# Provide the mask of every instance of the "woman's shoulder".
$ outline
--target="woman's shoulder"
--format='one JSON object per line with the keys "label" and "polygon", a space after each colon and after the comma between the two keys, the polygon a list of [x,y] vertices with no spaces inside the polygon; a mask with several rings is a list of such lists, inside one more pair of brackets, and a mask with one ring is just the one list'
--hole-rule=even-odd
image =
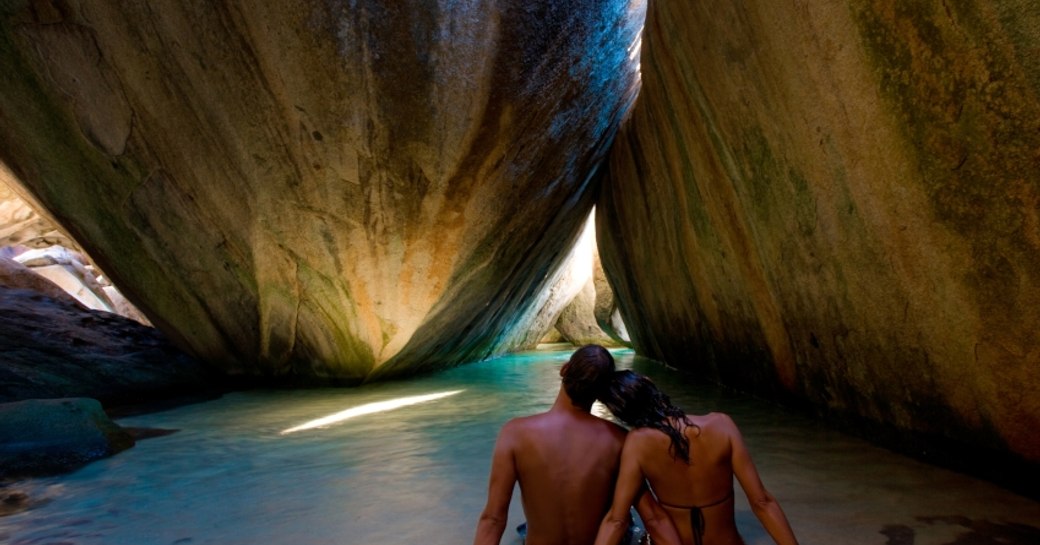
{"label": "woman's shoulder", "polygon": [[662,431],[651,427],[640,427],[629,430],[625,440],[626,447],[636,450],[640,450],[648,449],[653,450],[663,444],[667,444],[670,440],[668,435]]}
{"label": "woman's shoulder", "polygon": [[734,421],[728,414],[720,412],[713,412],[703,415],[688,416],[688,421],[692,424],[700,428],[704,431],[722,432],[727,434],[737,429]]}

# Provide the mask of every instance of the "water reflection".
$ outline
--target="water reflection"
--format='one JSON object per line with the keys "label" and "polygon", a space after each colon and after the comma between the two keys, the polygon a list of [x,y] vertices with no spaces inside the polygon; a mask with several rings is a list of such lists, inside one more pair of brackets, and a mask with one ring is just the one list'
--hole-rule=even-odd
{"label": "water reflection", "polygon": [[[469,542],[486,494],[491,452],[500,426],[511,417],[546,410],[556,398],[560,367],[571,351],[524,353],[407,381],[343,389],[241,392],[212,402],[120,420],[128,426],[181,429],[177,434],[142,441],[134,448],[66,476],[18,484],[40,507],[0,519],[0,543],[19,545],[61,543],[82,545],[315,544],[449,544]],[[915,545],[950,544],[966,526],[942,521],[969,521],[972,532],[1040,525],[1040,505],[983,482],[907,459],[752,398],[709,385],[699,385],[624,351],[617,353],[619,364],[649,374],[677,403],[692,412],[726,411],[738,421],[766,484],[779,497],[803,545],[912,543],[891,540],[911,536]],[[281,433],[304,421],[382,402],[461,391],[465,393],[345,420],[318,433]],[[770,543],[751,513],[742,494],[738,493],[738,523],[749,545]],[[519,501],[513,500],[509,529],[523,521]],[[503,543],[517,543],[511,529]]]}

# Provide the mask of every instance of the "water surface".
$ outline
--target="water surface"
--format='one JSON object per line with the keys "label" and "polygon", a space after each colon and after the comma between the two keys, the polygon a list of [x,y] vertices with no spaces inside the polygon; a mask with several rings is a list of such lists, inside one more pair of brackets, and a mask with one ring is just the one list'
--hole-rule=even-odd
{"label": "water surface", "polygon": [[[511,417],[546,410],[557,396],[559,368],[570,351],[542,351],[509,356],[407,381],[353,388],[232,393],[214,401],[120,420],[121,425],[179,429],[175,434],[142,441],[134,448],[61,477],[33,480],[18,485],[45,505],[0,519],[0,542],[17,545],[98,544],[156,545],[241,544],[468,544],[485,497],[491,450],[500,425]],[[784,507],[802,544],[957,545],[986,544],[1040,544],[1040,504],[983,481],[916,462],[755,399],[712,386],[690,384],[671,371],[622,351],[616,353],[620,365],[648,373],[688,412],[725,411],[739,423],[765,483]],[[443,397],[357,416],[329,426],[285,432],[313,420],[367,404],[435,394]],[[770,543],[738,491],[738,524],[749,545]],[[523,520],[518,498],[514,500],[504,544],[518,544],[511,529]]]}

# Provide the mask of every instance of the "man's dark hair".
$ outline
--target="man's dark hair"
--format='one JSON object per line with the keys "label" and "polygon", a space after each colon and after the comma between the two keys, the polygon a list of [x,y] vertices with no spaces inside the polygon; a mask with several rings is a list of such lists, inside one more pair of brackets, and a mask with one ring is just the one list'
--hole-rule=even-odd
{"label": "man's dark hair", "polygon": [[613,356],[603,347],[593,344],[580,347],[571,357],[562,372],[562,380],[565,391],[575,405],[582,407],[590,407],[597,398],[602,396],[609,387],[615,368]]}

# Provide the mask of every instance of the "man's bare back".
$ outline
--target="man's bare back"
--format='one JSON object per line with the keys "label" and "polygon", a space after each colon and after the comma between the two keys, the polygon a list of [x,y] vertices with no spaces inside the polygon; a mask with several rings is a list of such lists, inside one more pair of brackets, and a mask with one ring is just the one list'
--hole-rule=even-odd
{"label": "man's bare back", "polygon": [[582,411],[553,408],[550,412],[516,419],[505,425],[499,440],[508,443],[516,469],[528,526],[527,545],[584,545],[592,542],[612,497],[625,433],[619,426]]}

